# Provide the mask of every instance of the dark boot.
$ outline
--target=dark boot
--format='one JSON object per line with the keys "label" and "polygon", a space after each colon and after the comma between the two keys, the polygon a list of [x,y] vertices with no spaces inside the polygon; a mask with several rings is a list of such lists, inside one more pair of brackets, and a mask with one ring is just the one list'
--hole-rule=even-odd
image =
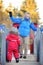
{"label": "dark boot", "polygon": [[22,58],[22,54],[20,54],[20,58]]}
{"label": "dark boot", "polygon": [[20,62],[19,61],[19,59],[16,59],[16,63]]}
{"label": "dark boot", "polygon": [[26,56],[22,57],[25,59],[26,59]]}
{"label": "dark boot", "polygon": [[22,58],[22,56],[19,57]]}

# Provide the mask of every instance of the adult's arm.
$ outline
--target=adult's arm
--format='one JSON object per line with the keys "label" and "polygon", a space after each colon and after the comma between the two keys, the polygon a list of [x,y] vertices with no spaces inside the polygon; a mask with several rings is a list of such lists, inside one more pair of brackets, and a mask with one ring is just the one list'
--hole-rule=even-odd
{"label": "adult's arm", "polygon": [[37,31],[37,29],[34,25],[34,23],[31,23],[30,25],[30,29],[31,27],[33,31]]}
{"label": "adult's arm", "polygon": [[12,16],[12,12],[9,12],[10,20],[14,23],[19,23],[20,24],[22,20],[22,18],[16,18]]}

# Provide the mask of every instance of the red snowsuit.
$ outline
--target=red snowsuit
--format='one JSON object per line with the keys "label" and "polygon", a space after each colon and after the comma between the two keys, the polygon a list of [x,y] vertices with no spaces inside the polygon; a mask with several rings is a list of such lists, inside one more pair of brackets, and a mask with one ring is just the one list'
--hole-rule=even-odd
{"label": "red snowsuit", "polygon": [[8,47],[8,51],[7,58],[10,62],[12,59],[12,52],[14,55],[15,59],[19,58],[19,53],[18,48],[20,44],[20,39],[18,35],[13,34],[9,34],[6,39],[7,40],[9,40]]}

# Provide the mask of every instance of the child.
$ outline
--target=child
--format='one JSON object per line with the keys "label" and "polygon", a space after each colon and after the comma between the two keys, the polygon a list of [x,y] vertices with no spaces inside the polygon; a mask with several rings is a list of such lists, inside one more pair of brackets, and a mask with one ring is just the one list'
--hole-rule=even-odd
{"label": "child", "polygon": [[18,49],[20,45],[20,39],[18,35],[18,33],[15,29],[14,31],[14,27],[13,30],[12,29],[6,39],[7,40],[9,41],[8,46],[8,51],[7,58],[10,62],[12,59],[12,53],[13,53],[17,64],[19,61],[19,50]]}

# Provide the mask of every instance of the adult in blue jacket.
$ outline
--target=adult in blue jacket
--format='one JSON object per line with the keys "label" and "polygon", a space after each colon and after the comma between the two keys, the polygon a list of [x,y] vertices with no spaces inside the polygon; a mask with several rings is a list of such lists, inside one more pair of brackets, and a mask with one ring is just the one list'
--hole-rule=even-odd
{"label": "adult in blue jacket", "polygon": [[9,12],[10,18],[10,19],[13,23],[17,23],[20,24],[18,31],[21,39],[21,47],[20,52],[21,56],[20,56],[22,59],[23,49],[24,47],[24,54],[23,58],[26,58],[27,56],[27,52],[29,45],[30,42],[29,41],[30,32],[30,28],[32,28],[35,32],[37,29],[34,25],[34,24],[29,21],[31,21],[30,18],[30,13],[26,12],[24,16],[24,18],[15,18],[13,17],[11,12]]}

